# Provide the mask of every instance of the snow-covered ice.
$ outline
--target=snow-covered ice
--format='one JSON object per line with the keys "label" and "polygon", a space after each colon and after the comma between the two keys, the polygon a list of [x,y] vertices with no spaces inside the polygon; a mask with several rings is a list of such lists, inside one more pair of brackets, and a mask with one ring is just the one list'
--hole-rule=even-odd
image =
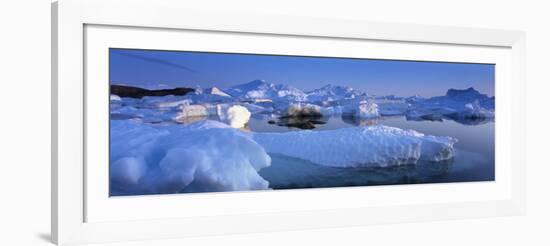
{"label": "snow-covered ice", "polygon": [[454,154],[453,144],[458,141],[450,137],[439,137],[426,135],[412,130],[404,130],[397,128],[380,125],[375,126],[343,128],[334,130],[318,131],[305,131],[278,133],[254,133],[254,140],[264,147],[267,152],[307,160],[317,164],[336,167],[365,167],[378,166],[382,167],[405,164],[415,164],[418,160],[435,161],[441,161],[453,158]]}
{"label": "snow-covered ice", "polygon": [[231,96],[219,88],[215,87],[211,87],[202,92],[208,94],[216,95],[224,97],[231,97]]}
{"label": "snow-covered ice", "polygon": [[257,104],[259,103],[254,104],[250,103],[241,103],[240,105],[248,109],[252,114],[269,113],[273,111],[273,107],[269,106],[264,107],[264,106]]}
{"label": "snow-covered ice", "polygon": [[337,116],[341,115],[347,117],[353,117],[363,119],[367,119],[376,118],[380,116],[378,109],[378,105],[371,100],[362,100],[357,98],[356,99],[344,100],[340,101],[337,105],[327,107],[323,107],[321,110],[322,114],[326,116]]}
{"label": "snow-covered ice", "polygon": [[180,108],[180,112],[174,118],[175,121],[180,122],[184,122],[190,118],[205,117],[212,116],[216,116],[222,121],[228,124],[234,128],[240,128],[244,127],[249,120],[251,115],[250,111],[245,107],[239,105],[225,104],[196,104],[194,105],[182,105]]}
{"label": "snow-covered ice", "polygon": [[345,86],[341,86],[328,84],[318,89],[316,89],[307,93],[307,100],[311,102],[321,102],[334,101],[338,101],[346,99],[353,99],[359,96],[366,95],[366,94],[358,90]]}
{"label": "snow-covered ice", "polygon": [[121,97],[120,97],[117,95],[111,94],[110,96],[110,100],[113,101],[121,101]]}
{"label": "snow-covered ice", "polygon": [[172,121],[173,119],[178,113],[175,109],[161,110],[154,108],[147,108],[127,105],[123,106],[113,107],[113,104],[111,107],[111,119],[139,119],[143,122],[151,123]]}
{"label": "snow-covered ice", "polygon": [[172,100],[164,102],[159,102],[159,103],[155,105],[160,108],[167,108],[176,107],[193,104],[191,99],[183,99],[181,100]]}
{"label": "snow-covered ice", "polygon": [[216,113],[212,106],[208,105],[197,104],[195,105],[182,105],[181,109],[181,113],[176,117],[176,120],[187,117],[197,117],[204,116],[215,115]]}
{"label": "snow-covered ice", "polygon": [[475,100],[474,102],[465,104],[464,106],[464,110],[459,112],[455,115],[455,117],[460,118],[494,118],[494,110],[489,110],[484,108],[480,106],[479,100]]}
{"label": "snow-covered ice", "polygon": [[381,116],[392,116],[405,115],[405,114],[410,107],[412,105],[403,99],[392,99],[394,100],[386,99],[376,99],[375,102],[378,106],[378,110]]}
{"label": "snow-covered ice", "polygon": [[370,118],[375,118],[380,116],[379,112],[378,111],[378,105],[375,103],[371,101],[361,101],[355,110],[354,115],[355,118],[359,118],[363,119]]}
{"label": "snow-covered ice", "polygon": [[112,194],[144,194],[213,191],[253,190],[268,189],[268,182],[258,175],[258,171],[270,165],[271,160],[263,148],[252,139],[250,135],[220,122],[212,121],[203,121],[184,126],[179,125],[156,127],[130,121],[111,121],[111,180],[113,187]]}
{"label": "snow-covered ice", "polygon": [[280,84],[269,83],[263,80],[256,80],[243,84],[234,86],[225,91],[234,97],[245,100],[265,99],[276,100],[301,101],[306,101],[307,96],[304,92],[292,86]]}
{"label": "snow-covered ice", "polygon": [[251,113],[244,107],[239,105],[235,105],[230,107],[225,111],[225,110],[219,115],[221,120],[224,121],[234,128],[243,128],[249,120],[251,116]]}
{"label": "snow-covered ice", "polygon": [[444,116],[459,120],[464,119],[475,119],[494,118],[494,113],[495,99],[479,92],[471,87],[463,90],[455,89],[449,89],[445,96],[440,96],[418,101],[414,103],[407,113],[407,117],[412,119],[416,117],[420,111],[422,113],[424,118]]}

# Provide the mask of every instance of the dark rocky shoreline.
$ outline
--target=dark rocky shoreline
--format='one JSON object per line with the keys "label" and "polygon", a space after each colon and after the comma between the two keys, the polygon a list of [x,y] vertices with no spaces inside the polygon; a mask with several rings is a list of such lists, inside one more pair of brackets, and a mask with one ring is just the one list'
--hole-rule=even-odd
{"label": "dark rocky shoreline", "polygon": [[165,96],[169,95],[182,96],[194,91],[194,89],[190,88],[181,87],[177,88],[169,89],[151,90],[138,87],[119,85],[110,85],[110,94],[114,94],[121,97],[140,98],[147,96]]}

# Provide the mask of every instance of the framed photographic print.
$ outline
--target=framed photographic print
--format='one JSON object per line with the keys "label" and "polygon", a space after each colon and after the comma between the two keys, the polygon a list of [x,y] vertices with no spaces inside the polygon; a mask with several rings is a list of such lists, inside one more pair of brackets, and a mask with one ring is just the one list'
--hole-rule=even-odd
{"label": "framed photographic print", "polygon": [[524,108],[523,59],[524,33],[516,31],[352,21],[283,16],[257,16],[244,14],[188,11],[179,1],[85,1],[62,0],[53,4],[53,102],[52,235],[57,244],[88,243],[330,227],[523,214],[524,208]]}

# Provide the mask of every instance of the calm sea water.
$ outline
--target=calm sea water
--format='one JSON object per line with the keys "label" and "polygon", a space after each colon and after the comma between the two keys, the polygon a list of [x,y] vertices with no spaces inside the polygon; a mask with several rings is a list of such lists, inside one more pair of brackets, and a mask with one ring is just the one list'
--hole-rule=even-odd
{"label": "calm sea water", "polygon": [[[440,136],[450,136],[460,140],[455,145],[456,155],[454,159],[449,161],[436,163],[428,162],[420,162],[415,165],[409,165],[385,168],[338,168],[321,166],[304,160],[271,154],[273,165],[260,171],[260,175],[270,182],[270,187],[276,189],[306,188],[315,187],[336,187],[397,184],[457,182],[478,181],[493,181],[495,174],[494,156],[495,136],[495,125],[494,121],[482,122],[469,122],[459,123],[452,120],[434,121],[409,121],[403,116],[397,117],[386,117],[376,120],[357,121],[352,119],[344,119],[337,117],[325,118],[326,124],[319,125],[313,130],[319,131],[364,125],[381,124],[406,129],[412,129],[426,134]],[[269,123],[265,117],[255,116],[250,120],[248,125],[251,130],[257,132],[277,132],[296,131],[301,129],[287,127]]]}

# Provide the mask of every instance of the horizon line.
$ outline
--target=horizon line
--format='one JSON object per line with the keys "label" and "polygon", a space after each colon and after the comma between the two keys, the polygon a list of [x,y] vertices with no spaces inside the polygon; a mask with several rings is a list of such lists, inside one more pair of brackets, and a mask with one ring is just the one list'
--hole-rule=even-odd
{"label": "horizon line", "polygon": [[[342,85],[338,85],[331,83],[325,84],[315,89],[307,91],[292,85],[287,84],[267,82],[266,80],[260,79],[255,79],[248,82],[237,84],[228,88],[221,87],[219,86],[201,87],[198,85],[194,87],[180,86],[169,86],[165,84],[159,83],[159,85],[164,85],[167,87],[151,89],[143,86],[147,85],[134,85],[126,83],[116,82],[109,81],[109,85],[114,85],[134,87],[149,90],[161,90],[181,88],[194,89],[199,88],[206,89],[215,87],[224,90],[229,89],[233,87],[250,83],[256,81],[261,81],[272,84],[277,85],[286,85],[291,86],[307,94],[316,90],[330,85],[335,86],[347,87],[352,89],[357,90],[368,95],[375,96],[399,96],[395,94],[385,94],[371,93],[349,86]],[[471,88],[484,95],[491,97],[495,97],[495,95],[490,95],[482,92],[477,89],[473,86],[470,86],[465,88],[456,88],[452,87],[447,89],[443,95],[445,95],[447,91],[454,89],[455,90],[466,90]],[[404,96],[399,97],[406,97],[419,96],[419,93],[413,94],[415,93]],[[429,96],[432,97],[442,96],[441,95],[437,95],[435,96]]]}

